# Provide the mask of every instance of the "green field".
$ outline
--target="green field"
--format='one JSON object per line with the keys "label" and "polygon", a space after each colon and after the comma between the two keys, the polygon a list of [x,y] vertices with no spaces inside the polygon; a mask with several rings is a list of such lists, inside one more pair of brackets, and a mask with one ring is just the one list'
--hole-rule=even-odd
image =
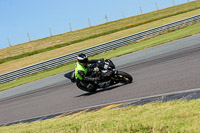
{"label": "green field", "polygon": [[95,112],[84,113],[80,115],[76,115],[67,117],[57,118],[41,121],[23,124],[19,124],[6,127],[0,127],[0,132],[16,133],[67,133],[113,133],[158,133],[200,133],[200,100],[193,100],[191,101],[172,101],[165,103],[156,103],[148,104],[140,106],[131,106],[124,108],[120,109],[116,109],[102,110]]}

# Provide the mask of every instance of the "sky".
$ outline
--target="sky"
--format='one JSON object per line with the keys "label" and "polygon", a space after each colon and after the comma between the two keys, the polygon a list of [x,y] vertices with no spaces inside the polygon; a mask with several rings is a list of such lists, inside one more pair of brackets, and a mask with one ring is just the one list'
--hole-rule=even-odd
{"label": "sky", "polygon": [[71,27],[73,31],[79,29],[89,27],[89,21],[92,26],[95,25],[101,24],[106,22],[105,15],[108,17],[108,21],[112,21],[120,19],[124,17],[128,17],[138,15],[141,13],[140,8],[141,7],[143,13],[151,12],[156,10],[156,2],[158,8],[161,9],[173,6],[173,1],[175,5],[181,4],[194,0],[0,0],[0,49],[4,48],[9,47],[9,41],[11,46],[18,44],[30,41],[29,40],[28,33],[31,40],[35,40],[51,36],[50,35],[50,29],[53,36],[55,35],[71,31]]}

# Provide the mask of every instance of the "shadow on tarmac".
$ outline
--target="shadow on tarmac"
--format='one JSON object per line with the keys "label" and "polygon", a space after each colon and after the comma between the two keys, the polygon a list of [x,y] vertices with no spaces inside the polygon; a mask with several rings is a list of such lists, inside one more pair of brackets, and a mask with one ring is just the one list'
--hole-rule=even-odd
{"label": "shadow on tarmac", "polygon": [[124,84],[120,85],[117,85],[106,88],[103,88],[99,89],[95,92],[89,92],[82,94],[78,96],[74,96],[77,97],[90,96],[95,94],[103,92],[112,90],[119,87],[124,86]]}

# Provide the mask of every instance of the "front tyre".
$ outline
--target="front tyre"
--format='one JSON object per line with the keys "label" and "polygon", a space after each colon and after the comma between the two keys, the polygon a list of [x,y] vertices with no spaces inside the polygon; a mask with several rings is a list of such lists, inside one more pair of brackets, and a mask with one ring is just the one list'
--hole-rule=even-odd
{"label": "front tyre", "polygon": [[118,72],[117,76],[120,83],[122,83],[126,84],[131,83],[133,79],[131,75],[125,72],[119,71]]}

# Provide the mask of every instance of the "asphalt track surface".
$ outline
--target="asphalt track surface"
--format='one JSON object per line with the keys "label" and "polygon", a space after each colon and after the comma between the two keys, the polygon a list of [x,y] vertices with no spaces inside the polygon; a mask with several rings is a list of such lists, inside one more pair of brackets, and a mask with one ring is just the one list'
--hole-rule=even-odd
{"label": "asphalt track surface", "polygon": [[199,44],[188,47],[171,52],[145,59],[128,63],[124,65],[118,66],[117,69],[127,72],[133,76],[133,83],[123,86],[120,85],[97,91],[97,93],[93,94],[87,93],[78,89],[75,85],[68,80],[56,83],[53,85],[40,88],[36,90],[24,93],[4,99],[0,99],[0,124],[3,124],[15,121],[28,119],[49,114],[52,114],[60,112],[64,112],[81,108],[102,104],[131,99],[161,94],[166,93],[188,90],[196,88],[200,88],[200,42]]}

